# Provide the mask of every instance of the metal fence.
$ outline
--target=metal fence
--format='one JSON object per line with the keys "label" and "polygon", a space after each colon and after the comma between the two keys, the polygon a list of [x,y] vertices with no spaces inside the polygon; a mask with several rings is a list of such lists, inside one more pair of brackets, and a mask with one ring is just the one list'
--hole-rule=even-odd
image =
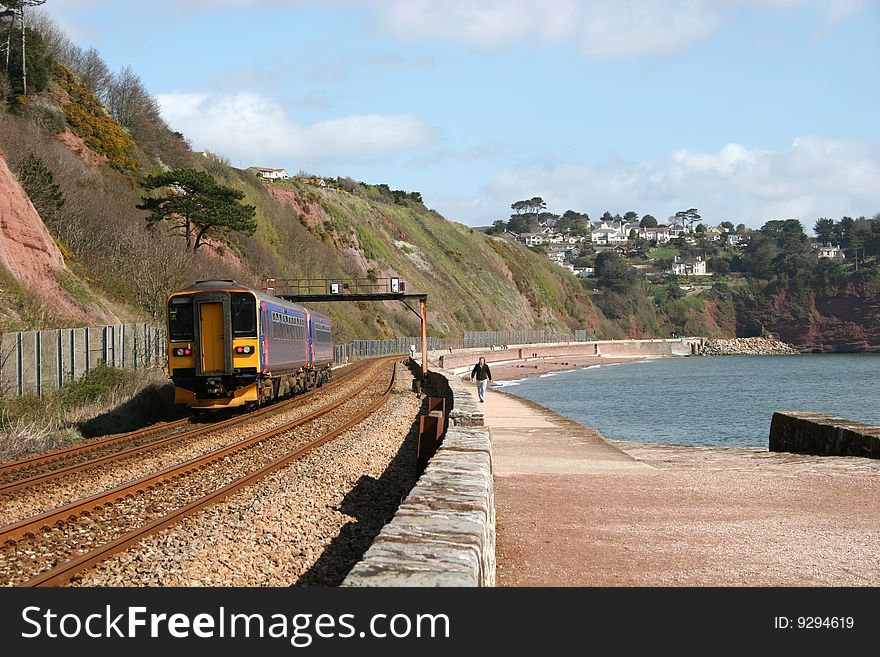
{"label": "metal fence", "polygon": [[591,340],[586,331],[565,332],[542,330],[516,330],[509,331],[465,332],[463,342],[463,348],[473,348],[499,346],[517,344],[528,344],[570,342],[576,341],[582,342]]}
{"label": "metal fence", "polygon": [[[532,331],[511,331],[466,332],[462,338],[444,338],[428,337],[427,350],[441,350],[471,348],[496,347],[505,345],[522,344],[585,342],[594,339],[585,331],[578,331],[567,333],[540,330]],[[335,359],[337,363],[349,362],[360,359],[380,356],[406,354],[413,348],[417,358],[421,356],[422,346],[421,337],[401,337],[382,340],[356,340],[348,344],[336,344]]]}
{"label": "metal fence", "polygon": [[47,389],[56,389],[68,382],[76,380],[95,366],[102,363],[114,367],[137,369],[165,366],[167,359],[167,345],[164,329],[143,323],[35,331],[2,334],[0,348],[0,393],[19,396],[30,394],[42,395]]}
{"label": "metal fence", "polygon": [[[57,388],[80,377],[98,364],[131,369],[167,366],[167,344],[165,328],[140,323],[81,328],[35,331],[3,334],[0,343],[0,394],[19,396],[30,394],[42,395],[44,391]],[[467,332],[460,338],[428,338],[427,350],[441,350],[555,342],[583,342],[591,339],[585,331],[566,333],[546,331],[489,331],[485,332]],[[335,362],[342,363],[379,356],[408,354],[412,349],[419,359],[422,349],[421,337],[398,337],[384,340],[358,340],[335,346]]]}

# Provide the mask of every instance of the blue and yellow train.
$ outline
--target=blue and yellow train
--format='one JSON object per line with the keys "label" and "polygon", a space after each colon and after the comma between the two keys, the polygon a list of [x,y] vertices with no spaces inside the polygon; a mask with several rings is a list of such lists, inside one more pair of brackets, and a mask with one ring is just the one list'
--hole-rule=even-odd
{"label": "blue and yellow train", "polygon": [[194,408],[211,409],[243,406],[252,407],[316,387],[329,380],[334,357],[333,325],[330,318],[299,305],[250,288],[231,280],[205,280],[173,292],[168,297],[168,369],[175,386],[175,402]]}

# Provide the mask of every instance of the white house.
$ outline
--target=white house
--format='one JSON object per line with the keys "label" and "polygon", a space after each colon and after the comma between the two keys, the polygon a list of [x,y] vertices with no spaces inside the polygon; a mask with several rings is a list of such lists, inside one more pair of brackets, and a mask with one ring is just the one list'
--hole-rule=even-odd
{"label": "white house", "polygon": [[676,256],[672,266],[672,273],[676,275],[685,276],[702,276],[707,275],[706,263],[699,255],[694,259],[686,259]]}
{"label": "white house", "polygon": [[628,240],[628,233],[624,232],[622,225],[615,222],[610,224],[603,222],[598,228],[594,228],[592,232],[592,241],[597,244],[602,245],[612,245],[624,243]]}
{"label": "white house", "polygon": [[287,171],[283,169],[260,167],[249,167],[248,171],[252,172],[264,179],[273,180],[280,180],[289,178]]}
{"label": "white house", "polygon": [[824,244],[824,245],[819,246],[817,253],[818,257],[830,259],[838,263],[844,262],[846,257],[842,249],[837,245]]}
{"label": "white house", "polygon": [[520,238],[525,245],[530,247],[543,245],[547,240],[545,235],[541,233],[521,233]]}
{"label": "white house", "polygon": [[662,244],[670,242],[670,234],[668,226],[658,226],[656,227],[640,227],[638,233],[639,237],[655,244]]}
{"label": "white house", "polygon": [[559,265],[563,265],[565,260],[565,255],[566,255],[564,251],[551,251],[546,254],[547,258]]}

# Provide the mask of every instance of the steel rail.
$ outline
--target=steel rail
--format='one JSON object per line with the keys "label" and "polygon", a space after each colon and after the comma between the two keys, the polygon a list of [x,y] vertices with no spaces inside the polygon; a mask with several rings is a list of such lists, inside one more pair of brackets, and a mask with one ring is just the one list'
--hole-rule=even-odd
{"label": "steel rail", "polygon": [[109,446],[116,443],[135,439],[188,423],[192,418],[188,417],[166,423],[156,424],[130,432],[115,434],[91,441],[87,441],[80,444],[76,444],[24,458],[0,464],[0,475],[39,465],[48,464],[61,459],[81,453]]}
{"label": "steel rail", "polygon": [[[150,451],[169,444],[185,440],[197,438],[212,431],[225,429],[240,424],[245,424],[264,415],[286,410],[311,398],[319,392],[326,393],[328,387],[335,387],[347,380],[362,369],[363,365],[348,373],[344,378],[336,379],[330,383],[297,396],[257,410],[203,426],[192,430],[174,434],[96,458],[87,460],[26,478],[19,479],[0,485],[0,494],[9,493],[81,471],[105,463],[121,460],[130,456]],[[189,417],[156,429],[142,430],[143,435],[174,427],[189,421]],[[141,437],[139,431],[113,437],[112,442],[131,440]],[[47,464],[60,459],[52,458],[40,462],[38,457],[34,457],[35,462],[31,467]],[[72,456],[81,452],[73,451],[63,456]],[[110,445],[109,441],[99,447]]]}
{"label": "steel rail", "polygon": [[[274,428],[258,433],[231,444],[148,475],[139,478],[52,510],[0,527],[0,544],[15,541],[30,534],[35,534],[42,529],[75,518],[83,513],[97,510],[105,505],[163,483],[173,478],[193,471],[264,440],[294,428],[328,413],[347,401],[346,396],[311,413]],[[353,393],[358,395],[373,382],[371,378]]]}
{"label": "steel rail", "polygon": [[[395,362],[390,382],[386,390],[378,400],[343,424],[322,436],[303,445],[281,458],[274,461],[245,476],[240,478],[201,498],[146,524],[135,530],[39,575],[21,584],[22,587],[37,587],[60,586],[69,582],[76,573],[100,562],[115,553],[121,551],[145,537],[166,528],[179,520],[219,501],[261,479],[345,432],[364,420],[386,403],[395,382],[397,368]],[[260,440],[285,431],[292,427],[274,429],[259,435]],[[337,406],[342,402],[334,402],[333,407]],[[370,381],[361,391],[369,387]]]}

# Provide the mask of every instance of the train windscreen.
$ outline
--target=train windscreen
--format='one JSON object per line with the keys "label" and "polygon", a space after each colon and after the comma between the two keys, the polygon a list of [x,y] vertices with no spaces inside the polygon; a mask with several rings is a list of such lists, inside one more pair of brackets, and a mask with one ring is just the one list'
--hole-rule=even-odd
{"label": "train windscreen", "polygon": [[194,324],[193,301],[191,296],[175,296],[169,302],[168,314],[169,320],[169,337],[170,341],[192,341],[194,338]]}
{"label": "train windscreen", "polygon": [[254,296],[247,293],[233,292],[231,295],[231,308],[233,336],[236,338],[256,338],[256,304]]}

